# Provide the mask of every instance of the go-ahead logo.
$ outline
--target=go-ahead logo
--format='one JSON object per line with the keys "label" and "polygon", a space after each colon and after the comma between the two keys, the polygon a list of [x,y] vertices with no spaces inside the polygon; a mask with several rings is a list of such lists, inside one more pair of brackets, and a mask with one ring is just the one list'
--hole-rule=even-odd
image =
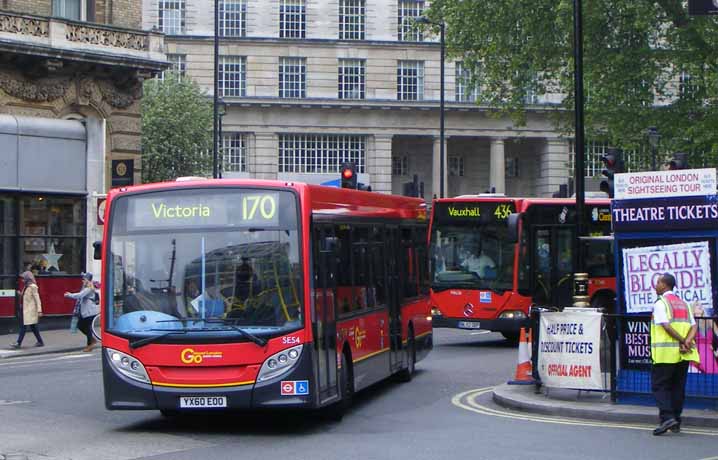
{"label": "go-ahead logo", "polygon": [[223,353],[219,351],[196,351],[191,348],[186,348],[181,351],[180,358],[183,363],[188,364],[198,364],[202,363],[206,359],[220,359],[223,357]]}

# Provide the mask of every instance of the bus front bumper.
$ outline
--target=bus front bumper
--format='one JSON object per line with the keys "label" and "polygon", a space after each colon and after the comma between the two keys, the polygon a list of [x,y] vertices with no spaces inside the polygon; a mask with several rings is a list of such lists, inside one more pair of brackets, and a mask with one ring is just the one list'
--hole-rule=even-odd
{"label": "bus front bumper", "polygon": [[433,328],[454,328],[468,330],[486,330],[510,334],[519,333],[522,327],[530,327],[530,321],[528,318],[514,319],[490,319],[468,318],[460,318],[446,317],[442,315],[433,315],[432,320]]}
{"label": "bus front bumper", "polygon": [[[299,362],[291,371],[278,377],[262,382],[254,382],[233,386],[200,388],[196,387],[157,385],[133,380],[117,372],[108,361],[107,353],[102,352],[103,370],[103,381],[105,389],[105,405],[108,410],[154,410],[191,412],[227,410],[298,409],[311,409],[316,407],[315,382],[311,381],[312,359],[311,349],[305,349]],[[186,397],[206,401],[210,398],[215,402],[221,397],[225,403],[217,407],[201,407],[195,408],[181,407],[181,400]],[[298,382],[304,382],[306,394],[297,394]],[[293,390],[282,389],[283,384],[291,383]]]}

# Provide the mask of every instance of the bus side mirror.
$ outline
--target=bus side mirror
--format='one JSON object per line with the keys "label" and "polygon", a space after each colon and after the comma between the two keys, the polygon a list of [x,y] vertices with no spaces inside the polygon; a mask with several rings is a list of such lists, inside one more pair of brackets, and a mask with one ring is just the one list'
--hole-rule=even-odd
{"label": "bus side mirror", "polygon": [[102,250],[101,252],[102,246],[102,242],[100,241],[95,241],[93,244],[94,251],[93,255],[93,259],[96,260],[101,260],[102,258]]}
{"label": "bus side mirror", "polygon": [[507,221],[508,230],[507,241],[509,243],[517,243],[519,239],[519,231],[520,213],[513,213],[508,216]]}

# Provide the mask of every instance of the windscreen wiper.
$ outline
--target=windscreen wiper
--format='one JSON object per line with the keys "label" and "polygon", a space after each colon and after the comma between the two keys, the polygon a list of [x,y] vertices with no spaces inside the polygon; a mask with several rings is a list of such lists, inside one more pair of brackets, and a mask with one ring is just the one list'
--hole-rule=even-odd
{"label": "windscreen wiper", "polygon": [[170,335],[186,334],[188,330],[174,330],[152,336],[134,340],[130,340],[129,344],[130,348],[135,349],[147,345],[163,338]]}
{"label": "windscreen wiper", "polygon": [[232,330],[239,332],[242,336],[259,346],[264,347],[268,343],[267,339],[259,337],[232,323],[236,322],[236,320],[228,319],[223,319],[218,318],[214,319],[207,319],[203,321],[210,323],[216,323],[223,324],[227,326]]}

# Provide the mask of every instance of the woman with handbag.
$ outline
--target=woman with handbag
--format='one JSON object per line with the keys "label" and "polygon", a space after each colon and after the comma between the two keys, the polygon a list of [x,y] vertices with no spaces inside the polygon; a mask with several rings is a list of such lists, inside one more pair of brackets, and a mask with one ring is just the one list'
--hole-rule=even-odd
{"label": "woman with handbag", "polygon": [[86,352],[90,352],[97,343],[92,334],[92,321],[99,312],[99,307],[95,302],[95,288],[92,281],[93,275],[90,273],[82,273],[82,287],[81,291],[74,293],[67,292],[63,295],[67,298],[71,298],[77,301],[79,308],[77,308],[79,316],[79,320],[77,326],[87,338],[87,346],[81,351]]}
{"label": "woman with handbag", "polygon": [[35,346],[40,347],[45,345],[40,335],[38,327],[39,318],[42,316],[42,306],[39,294],[39,290],[33,272],[26,271],[21,274],[24,283],[24,287],[21,294],[22,302],[22,307],[21,311],[22,315],[18,340],[9,346],[14,349],[20,349],[28,326],[29,326],[35,336],[37,341]]}

